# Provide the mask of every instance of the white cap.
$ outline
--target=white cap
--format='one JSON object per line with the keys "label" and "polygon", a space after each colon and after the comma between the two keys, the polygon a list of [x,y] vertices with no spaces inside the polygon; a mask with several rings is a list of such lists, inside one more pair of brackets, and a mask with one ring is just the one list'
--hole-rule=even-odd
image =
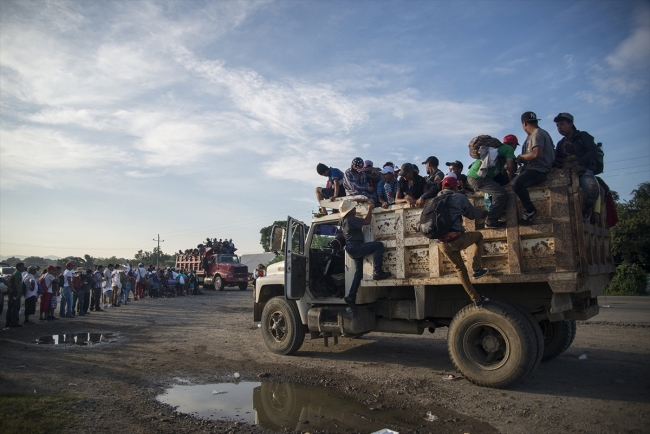
{"label": "white cap", "polygon": [[394,173],[394,168],[390,166],[384,166],[382,170],[381,169],[381,174]]}

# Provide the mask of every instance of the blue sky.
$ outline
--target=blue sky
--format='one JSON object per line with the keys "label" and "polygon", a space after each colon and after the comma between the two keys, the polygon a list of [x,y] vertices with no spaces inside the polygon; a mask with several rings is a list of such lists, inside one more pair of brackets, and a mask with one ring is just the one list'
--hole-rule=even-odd
{"label": "blue sky", "polygon": [[306,221],[317,207],[312,190],[324,181],[314,170],[319,161],[344,170],[356,155],[380,165],[386,161],[419,163],[428,156],[470,162],[466,144],[478,133],[502,137],[510,132],[525,140],[519,120],[522,111],[535,110],[556,143],[560,138],[551,119],[562,110],[574,114],[576,126],[605,144],[605,180],[625,198],[639,183],[650,180],[650,6],[649,2],[591,1],[585,2],[409,1],[170,2],[20,1],[0,2],[0,254],[130,256],[139,249],[151,250],[159,232],[166,252],[196,246],[205,236],[233,238],[242,253],[260,251],[259,229],[290,214]]}

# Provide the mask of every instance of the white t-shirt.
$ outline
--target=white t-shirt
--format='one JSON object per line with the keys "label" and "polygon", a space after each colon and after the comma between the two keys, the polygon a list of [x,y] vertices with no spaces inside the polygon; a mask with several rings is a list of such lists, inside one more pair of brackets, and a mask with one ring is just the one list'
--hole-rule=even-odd
{"label": "white t-shirt", "polygon": [[106,268],[104,272],[104,275],[105,281],[101,283],[103,283],[104,292],[107,290],[111,290],[112,286],[111,283],[112,273],[110,269]]}
{"label": "white t-shirt", "polygon": [[[34,275],[28,273],[28,274],[23,277],[23,284],[24,282],[26,292],[25,293],[25,298],[29,298],[35,296],[37,296],[37,282],[34,276]],[[32,288],[32,281],[33,283],[33,290]]]}
{"label": "white t-shirt", "polygon": [[[70,283],[74,275],[74,272],[71,270],[67,270],[67,268],[63,274],[64,276],[64,287],[66,287],[71,288]],[[68,276],[70,280],[70,282],[69,283]]]}
{"label": "white t-shirt", "polygon": [[56,281],[56,276],[52,274],[48,273],[45,277],[44,280],[47,290],[48,293],[52,293],[53,292],[52,287],[52,283],[55,279]]}
{"label": "white t-shirt", "polygon": [[144,282],[144,277],[148,274],[145,268],[141,267],[135,270],[136,277],[136,281],[139,282]]}
{"label": "white t-shirt", "polygon": [[121,271],[117,270],[114,270],[112,273],[112,286],[115,287],[121,288],[122,287],[120,279],[120,275]]}
{"label": "white t-shirt", "polygon": [[178,275],[179,282],[182,286],[185,282],[185,281],[182,274],[180,275]]}

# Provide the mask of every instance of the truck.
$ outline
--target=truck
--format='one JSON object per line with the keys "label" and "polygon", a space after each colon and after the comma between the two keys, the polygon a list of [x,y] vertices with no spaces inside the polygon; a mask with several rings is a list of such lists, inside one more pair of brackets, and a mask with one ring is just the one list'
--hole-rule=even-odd
{"label": "truck", "polygon": [[240,258],[234,254],[218,254],[209,247],[197,254],[180,254],[176,255],[176,260],[175,267],[187,270],[193,270],[199,279],[199,283],[208,286],[212,285],[216,290],[221,291],[226,287],[236,286],[241,290],[246,290],[248,286],[248,279],[249,275],[247,266],[241,263]]}
{"label": "truck", "polygon": [[[545,182],[528,190],[538,212],[531,226],[518,226],[522,208],[509,186],[505,229],[487,229],[484,220],[463,220],[467,231],[480,231],[484,236],[483,265],[489,269],[489,275],[472,282],[479,293],[491,299],[480,307],[470,302],[451,263],[439,250],[438,241],[426,238],[418,232],[421,208],[411,208],[406,204],[374,209],[372,223],[364,228],[364,241],[382,241],[384,270],[392,272],[392,278],[378,281],[372,280],[372,256],[364,257],[363,276],[353,311],[342,300],[349,290],[355,269],[352,259],[325,247],[340,229],[338,214],[314,218],[309,226],[289,216],[286,227],[272,227],[270,243],[272,249],[283,253],[285,261],[270,266],[266,276],[257,280],[254,290],[254,320],[260,322],[263,338],[269,350],[278,354],[290,355],[299,350],[307,334],[313,339],[333,340],[336,345],[340,337],[354,337],[372,332],[418,334],[441,327],[448,327],[448,351],[454,365],[469,381],[480,386],[506,388],[522,380],[542,362],[552,360],[569,348],[576,334],[576,320],[585,320],[599,314],[597,298],[612,278],[615,266],[610,249],[610,233],[603,206],[599,224],[584,223],[581,211],[585,200],[577,178],[570,170],[552,170]],[[475,207],[485,209],[484,195],[469,193],[468,198]],[[357,215],[362,216],[369,210],[362,204],[357,204]],[[339,202],[322,201],[321,205],[336,208]],[[469,266],[472,258],[463,250],[463,256]]]}

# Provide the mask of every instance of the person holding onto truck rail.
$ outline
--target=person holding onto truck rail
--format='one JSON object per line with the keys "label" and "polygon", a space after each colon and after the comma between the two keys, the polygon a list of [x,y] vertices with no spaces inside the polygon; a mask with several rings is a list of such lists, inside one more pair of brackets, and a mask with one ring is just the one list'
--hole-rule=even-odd
{"label": "person holding onto truck rail", "polygon": [[381,172],[383,180],[378,183],[377,192],[377,196],[382,208],[387,209],[389,206],[394,204],[398,188],[398,182],[395,176],[393,167],[388,165],[383,167]]}
{"label": "person holding onto truck rail", "polygon": [[523,166],[519,168],[519,173],[511,182],[511,186],[513,191],[518,197],[525,212],[519,222],[520,225],[530,225],[536,213],[536,209],[529,196],[528,188],[546,181],[546,177],[554,162],[555,156],[555,150],[553,141],[548,132],[538,127],[538,117],[534,112],[528,111],[521,115],[521,119],[522,127],[528,135],[523,147],[522,152],[517,158],[517,163]]}
{"label": "person holding onto truck rail", "polygon": [[586,132],[577,130],[574,124],[574,119],[572,115],[568,113],[560,113],[554,119],[558,131],[563,137],[558,143],[556,149],[554,167],[573,170],[579,178],[580,185],[584,192],[585,196],[585,204],[582,212],[584,221],[589,222],[595,205],[600,196],[600,187],[594,174],[595,166],[595,160],[598,153],[598,149],[593,137]]}
{"label": "person holding onto truck rail", "polygon": [[[317,170],[318,174],[328,178],[327,184],[325,188],[317,187],[315,192],[318,202],[325,200],[333,201],[336,197],[345,197],[345,191],[342,185],[344,177],[343,172],[336,168],[326,166],[325,164],[319,163],[317,166]],[[327,215],[327,209],[321,206],[320,214]]]}
{"label": "person holding onto truck rail", "polygon": [[374,191],[372,191],[364,169],[365,164],[364,160],[359,157],[357,157],[352,160],[351,167],[347,169],[344,173],[343,185],[347,196],[354,196],[356,201],[374,202]]}
{"label": "person holding onto truck rail", "polygon": [[478,293],[470,281],[467,268],[461,255],[461,251],[474,246],[472,264],[474,280],[488,275],[488,269],[482,267],[483,236],[481,232],[467,232],[462,225],[462,217],[473,219],[484,217],[488,212],[477,209],[472,206],[466,196],[457,192],[457,179],[449,176],[443,179],[441,185],[443,189],[438,195],[451,195],[447,202],[448,212],[453,222],[450,231],[442,238],[438,239],[440,250],[453,264],[462,285],[472,301],[478,306],[489,300]]}
{"label": "person holding onto truck rail", "polygon": [[407,203],[412,207],[416,207],[419,199],[428,191],[429,186],[426,180],[416,172],[416,167],[410,163],[404,163],[401,167],[400,171],[401,177],[398,184],[398,188],[395,203]]}
{"label": "person holding onto truck rail", "polygon": [[373,263],[374,267],[373,280],[382,280],[391,276],[391,273],[383,271],[383,254],[384,246],[382,242],[364,242],[364,236],[362,230],[364,225],[369,225],[372,220],[372,211],[374,208],[374,203],[368,203],[368,213],[364,219],[356,216],[356,209],[351,200],[344,200],[339,207],[339,211],[341,215],[340,225],[346,241],[345,250],[355,263],[355,272],[348,295],[343,299],[349,307],[354,309],[356,305],[356,295],[363,276],[363,258],[368,255],[373,254]]}

